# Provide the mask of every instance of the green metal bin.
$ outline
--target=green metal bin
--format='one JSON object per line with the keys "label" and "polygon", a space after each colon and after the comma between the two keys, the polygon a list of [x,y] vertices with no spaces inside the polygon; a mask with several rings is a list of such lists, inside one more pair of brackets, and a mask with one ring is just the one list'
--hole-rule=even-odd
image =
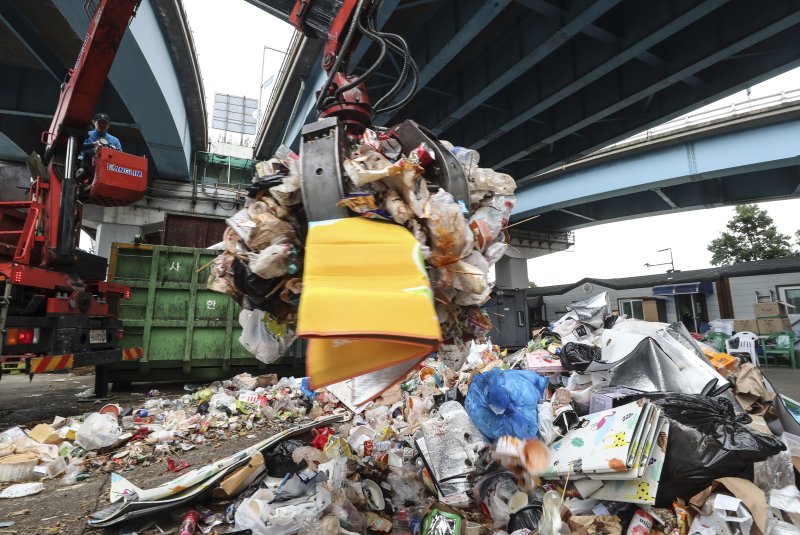
{"label": "green metal bin", "polygon": [[241,331],[238,319],[240,308],[229,296],[205,289],[211,262],[220,252],[215,250],[169,246],[114,243],[112,247],[108,280],[131,287],[130,299],[122,301],[120,315],[125,332],[120,347],[125,348],[142,347],[144,356],[137,362],[122,362],[109,368],[109,381],[119,384],[147,381],[208,381],[227,378],[245,371],[252,373],[302,374],[302,359],[295,356],[293,347],[290,357],[284,357],[274,364],[267,365],[255,359],[238,341]]}

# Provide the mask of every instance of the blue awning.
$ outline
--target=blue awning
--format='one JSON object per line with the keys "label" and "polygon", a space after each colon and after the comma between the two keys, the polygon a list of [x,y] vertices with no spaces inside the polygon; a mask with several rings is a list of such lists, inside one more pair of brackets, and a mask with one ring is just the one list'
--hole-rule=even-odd
{"label": "blue awning", "polygon": [[695,294],[699,293],[706,294],[713,294],[713,283],[709,282],[694,282],[671,285],[663,285],[652,287],[652,294],[658,296],[663,296],[687,294]]}

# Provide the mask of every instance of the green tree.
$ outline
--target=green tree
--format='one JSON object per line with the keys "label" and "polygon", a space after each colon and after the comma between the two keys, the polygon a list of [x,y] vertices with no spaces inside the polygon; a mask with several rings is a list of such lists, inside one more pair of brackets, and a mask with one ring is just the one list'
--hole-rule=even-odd
{"label": "green tree", "polygon": [[779,258],[793,255],[789,236],[779,232],[769,214],[754,204],[744,204],[736,207],[734,216],[727,224],[727,231],[722,232],[719,237],[713,240],[706,248],[713,254],[711,262],[714,265],[730,265],[735,263],[767,259]]}
{"label": "green tree", "polygon": [[[537,288],[537,286],[535,282],[530,281],[528,284],[528,289]],[[798,232],[800,232],[799,230]]]}
{"label": "green tree", "polygon": [[800,230],[797,230],[795,233],[795,240],[796,244],[798,247],[799,250],[800,248]]}

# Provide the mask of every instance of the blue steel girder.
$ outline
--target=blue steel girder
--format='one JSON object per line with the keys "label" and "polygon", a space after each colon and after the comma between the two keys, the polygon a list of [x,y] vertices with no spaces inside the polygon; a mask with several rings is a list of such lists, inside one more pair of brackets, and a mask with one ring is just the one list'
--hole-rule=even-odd
{"label": "blue steel girder", "polygon": [[517,190],[517,204],[511,220],[518,221],[536,215],[541,217],[531,221],[533,227],[562,230],[645,215],[800,195],[800,155],[795,140],[800,138],[800,121],[797,110],[793,110],[793,119],[775,124],[748,127],[736,132],[720,133],[708,132],[708,136],[665,147],[657,147],[561,174]]}
{"label": "blue steel girder", "polygon": [[38,31],[18,10],[16,5],[12,2],[0,2],[0,22],[5,26],[7,31],[16,38],[39,63],[42,67],[56,82],[60,83],[64,77],[59,75],[64,73],[61,63],[45,45]]}
{"label": "blue steel girder", "polygon": [[[434,125],[433,132],[441,134],[499,91],[510,84],[560,47],[620,2],[620,0],[596,0],[590,3],[583,2],[571,12],[566,21],[550,19],[542,20],[541,17],[533,16],[529,23],[521,22],[520,29],[530,24],[533,28],[545,26],[540,33],[535,31],[506,35],[495,45],[495,49],[482,56],[478,64],[470,65],[454,82],[460,85],[466,94],[459,105]],[[489,83],[481,83],[480,74],[490,73],[486,78]],[[514,53],[518,54],[518,58],[513,61]]]}
{"label": "blue steel girder", "polygon": [[[522,184],[531,180],[535,173],[559,161],[558,157],[548,159],[547,155],[534,154],[558,141],[573,143],[570,149],[556,153],[584,154],[604,144],[669,118],[764,78],[791,67],[798,62],[800,47],[792,28],[800,22],[800,2],[771,4],[771,11],[761,9],[736,19],[737,25],[720,24],[711,17],[702,19],[677,34],[670,44],[673,59],[666,68],[653,69],[642,65],[625,64],[554,106],[538,117],[536,123],[527,122],[483,147],[481,159],[489,165],[507,170]],[[700,92],[690,92],[673,84],[699,72],[707,83]],[[720,69],[720,62],[735,58],[741,68],[731,68],[730,61]],[[631,109],[632,105],[642,101],[653,109]],[[748,5],[732,4],[734,14],[738,13]],[[619,125],[607,122],[613,118]],[[763,50],[757,47],[763,42]],[[532,156],[536,159],[524,162]]]}
{"label": "blue steel girder", "polygon": [[[143,0],[120,46],[109,74],[109,82],[119,94],[139,127],[158,171],[158,178],[191,179],[191,158],[192,150],[189,133],[189,121],[178,79],[165,37],[162,33],[151,0]],[[89,22],[83,10],[83,0],[52,0],[77,35],[84,35]]]}
{"label": "blue steel girder", "polygon": [[[479,149],[513,129],[534,118],[547,109],[631,60],[639,57],[655,45],[725,4],[729,0],[708,0],[688,7],[681,14],[672,9],[653,9],[657,6],[668,7],[667,3],[654,4],[650,9],[650,16],[642,20],[642,24],[638,24],[629,28],[630,33],[625,40],[619,42],[617,50],[610,49],[604,53],[602,48],[594,56],[582,55],[583,63],[580,67],[582,74],[575,79],[569,79],[558,85],[543,82],[527,86],[543,90],[519,91],[516,99],[510,99],[511,109],[502,116],[498,114],[485,116],[486,121],[476,121],[476,126],[470,129],[481,137],[466,140],[466,146]],[[531,82],[546,74],[538,70],[525,78],[533,78]],[[651,65],[661,66],[663,60],[653,62],[651,57]]]}
{"label": "blue steel girder", "polygon": [[[448,2],[431,17],[432,21],[419,26],[421,31],[425,26],[424,38],[412,41],[411,51],[420,66],[419,87],[424,88],[474,39],[510,4],[512,0],[496,0],[488,2],[484,0],[468,0],[461,2]],[[376,118],[377,123],[387,123],[400,110],[396,110]],[[400,7],[407,8],[410,4],[404,4]],[[418,46],[424,42],[426,46]]]}
{"label": "blue steel girder", "polygon": [[[545,16],[554,17],[559,17],[567,14],[566,10],[551,4],[543,0],[514,0],[520,4]],[[603,43],[612,44],[623,42],[623,38],[609,31],[594,24],[590,24],[584,29],[583,33]],[[664,64],[665,60],[648,51],[643,51],[635,57],[648,65],[660,66]],[[704,84],[698,77],[691,76],[683,81],[694,88]]]}

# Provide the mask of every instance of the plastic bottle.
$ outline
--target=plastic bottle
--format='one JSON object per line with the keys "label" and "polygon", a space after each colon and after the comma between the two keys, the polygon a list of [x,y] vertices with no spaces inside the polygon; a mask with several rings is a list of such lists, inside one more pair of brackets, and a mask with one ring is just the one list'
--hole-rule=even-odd
{"label": "plastic bottle", "polygon": [[181,525],[179,529],[179,535],[194,535],[196,531],[197,525],[199,519],[199,515],[198,511],[194,510],[190,510],[183,517]]}
{"label": "plastic bottle", "polygon": [[451,152],[464,170],[468,177],[477,169],[480,158],[479,152],[468,148],[458,146],[454,146]]}
{"label": "plastic bottle", "polygon": [[543,500],[543,512],[541,521],[539,525],[539,531],[540,535],[559,535],[562,524],[560,513],[561,501],[560,495],[555,491],[552,490],[545,493]]}
{"label": "plastic bottle", "polygon": [[562,351],[562,345],[554,342],[549,344],[546,348],[546,350],[550,353],[554,355],[560,355]]}

